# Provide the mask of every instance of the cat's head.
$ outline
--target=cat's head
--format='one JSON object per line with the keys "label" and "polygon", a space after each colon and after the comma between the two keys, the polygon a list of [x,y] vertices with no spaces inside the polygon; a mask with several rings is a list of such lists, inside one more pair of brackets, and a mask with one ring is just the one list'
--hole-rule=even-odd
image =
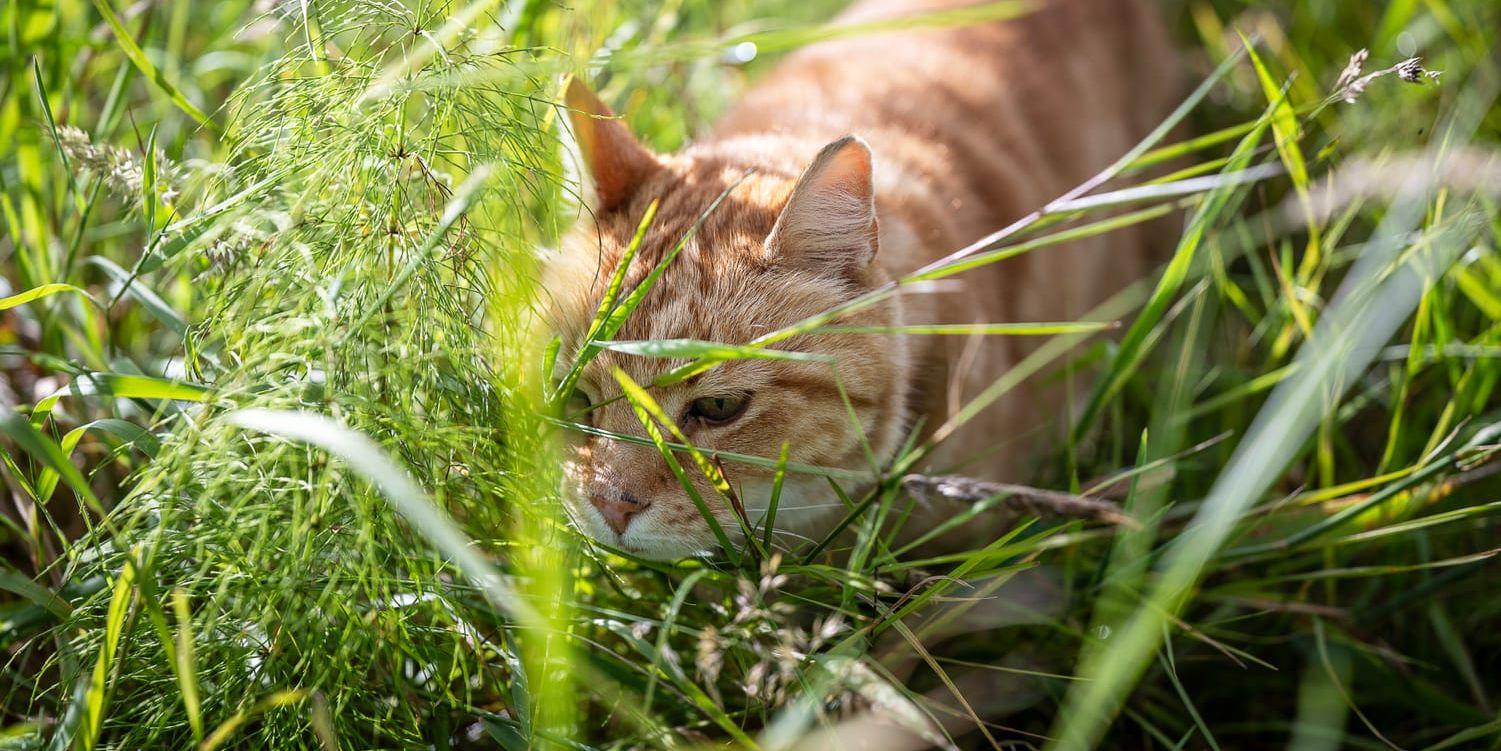
{"label": "cat's head", "polygon": [[[566,98],[586,191],[584,216],[544,267],[542,317],[561,340],[560,373],[574,360],[616,269],[653,200],[657,212],[624,278],[621,297],[636,287],[703,216],[701,224],[615,336],[615,340],[695,340],[744,345],[882,285],[888,279],[875,262],[878,240],[870,150],[861,140],[849,136],[827,145],[797,174],[760,151],[777,145],[750,138],[660,156],[644,148],[589,90],[575,83]],[[749,455],[775,461],[786,444],[789,464],[867,473],[893,453],[903,433],[909,358],[899,337],[838,333],[801,335],[776,343],[772,348],[826,355],[832,363],[759,359],[732,360],[678,384],[652,385],[662,374],[686,362],[601,350],[584,369],[567,415],[595,429],[636,439],[577,435],[567,457],[567,507],[581,529],[602,542],[650,559],[680,557],[715,548],[716,536],[646,433],[614,374],[617,367],[648,392],[691,442],[706,453]],[[774,526],[782,533],[805,534],[845,509],[822,475],[788,471]],[[770,500],[774,469],[719,456],[726,477],[757,529]],[[741,526],[730,503],[714,490],[688,454],[679,452],[677,461],[725,532],[739,544]],[[883,302],[839,319],[839,326],[891,326],[900,322],[894,302]],[[710,205],[728,189],[723,201],[710,213]]]}

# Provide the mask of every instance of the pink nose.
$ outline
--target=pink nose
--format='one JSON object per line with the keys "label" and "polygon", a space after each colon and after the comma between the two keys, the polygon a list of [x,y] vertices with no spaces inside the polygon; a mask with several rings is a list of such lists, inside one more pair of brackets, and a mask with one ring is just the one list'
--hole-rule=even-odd
{"label": "pink nose", "polygon": [[650,503],[641,501],[629,492],[617,491],[608,493],[596,493],[591,495],[590,502],[599,512],[608,526],[617,534],[624,534],[632,518],[649,507]]}

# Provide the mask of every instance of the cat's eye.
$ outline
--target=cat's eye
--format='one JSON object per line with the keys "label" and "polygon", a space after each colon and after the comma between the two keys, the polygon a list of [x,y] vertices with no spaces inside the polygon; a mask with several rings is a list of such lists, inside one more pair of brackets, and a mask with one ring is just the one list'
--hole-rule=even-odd
{"label": "cat's eye", "polygon": [[703,397],[695,400],[690,404],[687,414],[688,418],[707,424],[716,425],[729,423],[742,415],[749,401],[749,394],[738,394]]}
{"label": "cat's eye", "polygon": [[571,419],[587,421],[587,413],[593,404],[590,398],[582,389],[575,388],[569,396],[564,408],[564,416]]}

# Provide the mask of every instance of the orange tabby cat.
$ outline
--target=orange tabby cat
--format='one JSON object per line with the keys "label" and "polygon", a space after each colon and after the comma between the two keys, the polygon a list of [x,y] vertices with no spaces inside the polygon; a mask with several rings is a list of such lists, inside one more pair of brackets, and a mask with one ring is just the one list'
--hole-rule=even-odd
{"label": "orange tabby cat", "polygon": [[[740,344],[830,308],[937,259],[1047,203],[1122,155],[1172,108],[1176,78],[1169,42],[1146,0],[1043,0],[1025,17],[961,27],[890,31],[819,43],[789,56],[703,139],[672,155],[646,150],[589,90],[576,82],[566,93],[572,132],[584,165],[589,214],[545,267],[546,322],[563,340],[562,364],[578,349],[607,284],[651,201],[661,206],[625,278],[626,290],[640,282],[727,187],[735,186],[689,241],[614,339],[691,339]],[[774,348],[828,354],[838,365],[760,359],[731,361],[684,383],[650,389],[656,400],[694,444],[707,450],[775,458],[786,441],[792,463],[838,468],[873,478],[918,423],[930,430],[1018,361],[1028,347],[1020,339],[840,333],[804,335],[777,343]],[[840,326],[1071,320],[1148,269],[1145,235],[1127,233],[1025,255],[957,276],[962,286],[926,294],[902,295],[840,319]],[[582,530],[601,541],[644,557],[669,558],[711,550],[716,538],[661,456],[650,446],[592,436],[570,451],[571,511]],[[1022,387],[943,441],[928,466],[994,480],[1025,480],[1026,460],[1063,428],[1061,391],[1040,386]],[[579,383],[576,418],[606,432],[645,435],[612,374],[617,366],[643,386],[681,362],[603,351],[587,366]],[[820,475],[788,473],[775,522],[782,541],[818,535],[846,511]],[[766,512],[773,472],[764,467],[726,461],[725,471],[754,526]],[[971,4],[952,0],[868,0],[844,12],[842,22],[861,23]],[[735,512],[683,458],[723,530],[739,538]]]}

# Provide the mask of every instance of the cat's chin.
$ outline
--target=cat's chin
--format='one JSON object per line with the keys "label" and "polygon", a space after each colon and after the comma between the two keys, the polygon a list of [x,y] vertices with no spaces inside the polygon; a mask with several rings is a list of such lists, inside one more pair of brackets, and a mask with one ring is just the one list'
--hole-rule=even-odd
{"label": "cat's chin", "polygon": [[666,561],[711,555],[717,546],[714,542],[697,541],[682,537],[661,536],[652,534],[636,535],[629,531],[611,544],[615,547],[637,557],[650,560]]}

